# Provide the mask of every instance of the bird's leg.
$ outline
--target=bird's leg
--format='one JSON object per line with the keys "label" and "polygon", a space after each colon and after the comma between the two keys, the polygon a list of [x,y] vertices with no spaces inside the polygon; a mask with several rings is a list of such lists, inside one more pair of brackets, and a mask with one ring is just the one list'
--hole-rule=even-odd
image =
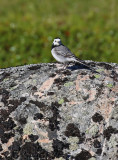
{"label": "bird's leg", "polygon": [[67,69],[66,68],[66,63],[64,63],[63,66],[63,70]]}
{"label": "bird's leg", "polygon": [[64,65],[63,70],[67,69],[67,67],[68,63],[64,63]]}

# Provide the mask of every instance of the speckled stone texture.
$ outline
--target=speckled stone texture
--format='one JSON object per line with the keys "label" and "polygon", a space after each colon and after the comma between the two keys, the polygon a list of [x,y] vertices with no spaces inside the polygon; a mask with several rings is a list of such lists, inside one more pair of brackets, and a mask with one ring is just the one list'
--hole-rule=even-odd
{"label": "speckled stone texture", "polygon": [[0,160],[118,160],[118,65],[114,63],[103,63],[88,61],[86,61],[86,64],[90,65],[96,69],[101,74],[99,74],[88,69],[83,66],[76,64],[69,64],[67,69],[63,69],[63,65],[57,63],[29,65],[4,69],[0,69]]}

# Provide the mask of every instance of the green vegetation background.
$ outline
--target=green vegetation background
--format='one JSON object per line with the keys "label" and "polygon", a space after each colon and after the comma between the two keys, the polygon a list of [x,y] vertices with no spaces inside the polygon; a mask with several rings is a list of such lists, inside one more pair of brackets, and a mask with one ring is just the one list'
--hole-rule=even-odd
{"label": "green vegetation background", "polygon": [[115,62],[118,63],[118,0],[58,0],[60,1],[54,0],[1,0],[0,5],[0,68],[34,63],[47,62],[51,62],[55,61],[51,54],[51,48],[52,42],[55,37],[60,37],[63,43],[70,48],[73,53],[78,57],[82,59],[89,59],[97,61]]}

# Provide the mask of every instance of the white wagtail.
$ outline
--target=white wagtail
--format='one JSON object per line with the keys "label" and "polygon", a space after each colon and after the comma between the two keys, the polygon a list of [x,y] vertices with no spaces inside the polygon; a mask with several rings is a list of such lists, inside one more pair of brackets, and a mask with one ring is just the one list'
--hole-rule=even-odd
{"label": "white wagtail", "polygon": [[75,56],[67,47],[63,45],[60,38],[55,38],[52,44],[52,47],[51,52],[54,58],[59,62],[66,64],[69,62],[77,62],[87,67],[88,68],[89,68],[94,71],[96,71],[94,69],[87,65]]}

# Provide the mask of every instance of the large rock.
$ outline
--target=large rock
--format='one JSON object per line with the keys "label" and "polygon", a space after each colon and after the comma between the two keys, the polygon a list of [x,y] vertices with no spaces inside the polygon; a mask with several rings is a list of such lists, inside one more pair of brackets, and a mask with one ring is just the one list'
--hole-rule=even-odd
{"label": "large rock", "polygon": [[23,66],[4,69],[0,69],[0,148],[0,160],[67,160],[117,160],[118,158],[118,64],[99,63],[90,61],[85,62],[98,70],[100,74],[93,72],[83,66],[69,64],[68,69],[63,69],[62,64],[55,63],[53,64],[40,64]]}

